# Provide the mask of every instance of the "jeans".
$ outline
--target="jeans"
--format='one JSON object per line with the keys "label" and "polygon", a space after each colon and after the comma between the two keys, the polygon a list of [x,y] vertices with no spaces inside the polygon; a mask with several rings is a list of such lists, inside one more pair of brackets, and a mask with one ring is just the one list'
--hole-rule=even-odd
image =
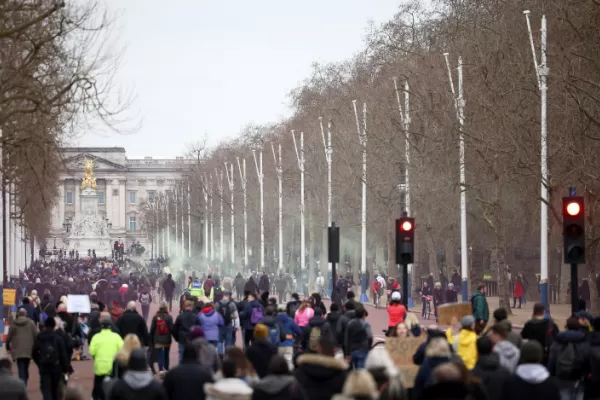
{"label": "jeans", "polygon": [[169,347],[163,347],[159,348],[155,348],[158,366],[159,367],[159,371],[167,371],[169,368]]}
{"label": "jeans", "polygon": [[60,382],[62,378],[60,372],[53,372],[49,373],[40,373],[40,388],[42,395],[43,400],[59,400],[59,390]]}
{"label": "jeans", "polygon": [[178,346],[179,359],[179,363],[181,363],[183,358],[184,349],[185,347],[185,343],[179,343]]}
{"label": "jeans", "polygon": [[221,329],[220,341],[218,343],[217,347],[219,354],[224,354],[225,350],[233,346],[233,325],[229,324]]}
{"label": "jeans", "polygon": [[364,368],[366,360],[367,355],[367,351],[363,350],[355,350],[351,352],[351,365],[353,369],[360,369]]}
{"label": "jeans", "polygon": [[18,376],[25,384],[25,386],[27,386],[29,375],[28,371],[30,362],[31,360],[27,358],[19,358],[16,362],[17,364]]}

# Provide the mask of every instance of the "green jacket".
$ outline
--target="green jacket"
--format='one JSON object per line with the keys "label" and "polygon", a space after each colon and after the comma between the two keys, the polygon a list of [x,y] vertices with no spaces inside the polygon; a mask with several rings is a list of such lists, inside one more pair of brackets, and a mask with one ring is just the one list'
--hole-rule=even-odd
{"label": "green jacket", "polygon": [[484,295],[478,291],[472,295],[471,301],[473,312],[473,317],[477,320],[489,321],[489,310],[487,301]]}
{"label": "green jacket", "polygon": [[89,347],[89,352],[94,360],[94,374],[98,376],[106,376],[111,374],[115,357],[123,346],[123,341],[120,335],[113,332],[110,328],[102,329],[102,330],[93,337]]}

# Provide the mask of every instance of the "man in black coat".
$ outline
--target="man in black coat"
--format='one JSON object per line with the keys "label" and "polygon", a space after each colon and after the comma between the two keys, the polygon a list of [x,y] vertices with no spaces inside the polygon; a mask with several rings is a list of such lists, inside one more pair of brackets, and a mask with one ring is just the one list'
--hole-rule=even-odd
{"label": "man in black coat", "polygon": [[500,365],[500,358],[498,354],[493,351],[494,345],[489,336],[482,336],[477,340],[477,344],[478,359],[474,369],[472,370],[472,374],[480,379],[482,385],[485,389],[488,395],[489,400],[503,400],[508,398],[507,388],[512,376],[512,374],[504,367]]}
{"label": "man in black coat", "polygon": [[121,315],[117,321],[116,326],[123,339],[129,334],[133,334],[137,335],[141,343],[144,347],[149,345],[149,335],[148,328],[144,319],[136,310],[136,303],[132,301],[127,304],[127,310]]}
{"label": "man in black coat", "polygon": [[43,329],[38,335],[34,343],[32,351],[32,357],[39,369],[40,383],[42,395],[44,400],[58,400],[60,382],[64,380],[64,375],[70,372],[69,370],[70,362],[64,342],[55,332],[56,322],[54,318],[48,318],[44,323]]}
{"label": "man in black coat", "polygon": [[187,400],[193,392],[195,400],[205,400],[204,383],[214,383],[213,377],[209,370],[201,365],[198,358],[198,348],[191,343],[186,343],[184,347],[182,360],[180,364],[166,373],[163,384],[166,393],[169,400]]}

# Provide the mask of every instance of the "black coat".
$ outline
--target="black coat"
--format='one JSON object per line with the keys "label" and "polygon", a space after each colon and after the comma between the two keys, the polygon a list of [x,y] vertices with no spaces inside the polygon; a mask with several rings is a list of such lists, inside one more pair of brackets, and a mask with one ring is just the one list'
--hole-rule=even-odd
{"label": "black coat", "polygon": [[178,315],[173,326],[173,330],[172,334],[176,341],[180,344],[185,344],[189,339],[189,334],[193,326],[199,326],[200,322],[198,314],[189,310],[185,311]]}
{"label": "black coat", "polygon": [[133,334],[137,335],[141,343],[144,347],[149,345],[149,334],[148,329],[146,322],[142,316],[135,311],[131,310],[126,310],[119,318],[116,323],[116,326],[120,333],[123,339],[129,334]]}
{"label": "black coat", "polygon": [[[327,356],[315,354],[304,354],[297,358],[297,367],[294,371],[294,375],[306,398],[313,400],[329,400],[336,394],[341,393],[347,375],[348,365],[344,360],[340,360]],[[304,398],[303,394],[294,390],[291,398],[295,400]]]}
{"label": "black coat", "polygon": [[252,363],[257,374],[261,379],[267,375],[268,367],[272,357],[277,354],[278,351],[277,347],[267,340],[255,340],[246,351],[248,360]]}
{"label": "black coat", "polygon": [[[162,385],[157,381],[154,378],[150,379],[148,383],[142,387],[132,387],[127,378],[127,373],[123,378],[116,381],[112,387],[110,394],[110,400],[166,400],[167,398],[165,391]],[[140,386],[141,385],[138,381],[136,385]]]}
{"label": "black coat", "polygon": [[285,376],[269,375],[264,378],[254,385],[253,389],[252,400],[290,400],[294,392],[296,394],[302,393],[302,389],[295,380],[293,376]]}
{"label": "black coat", "polygon": [[168,400],[205,400],[204,384],[214,382],[213,376],[207,369],[203,367],[196,361],[190,362],[184,360],[180,365],[168,371],[164,378],[163,385],[166,392]]}
{"label": "black coat", "polygon": [[488,395],[489,400],[504,400],[508,398],[507,386],[511,379],[512,375],[508,370],[500,365],[499,356],[495,353],[482,356],[480,355],[475,367],[471,373],[475,376],[479,378]]}
{"label": "black coat", "polygon": [[534,399],[553,400],[560,400],[561,398],[558,383],[555,379],[551,377],[540,383],[534,383],[528,382],[516,375],[511,378],[507,387],[510,400],[530,400]]}
{"label": "black coat", "polygon": [[[67,373],[71,372],[70,367],[70,363],[63,339],[54,331],[41,331],[36,338],[32,351],[32,358],[39,368],[39,372],[52,374],[57,373]],[[42,349],[50,345],[54,346],[58,354],[58,362],[55,366],[40,365],[40,358]]]}

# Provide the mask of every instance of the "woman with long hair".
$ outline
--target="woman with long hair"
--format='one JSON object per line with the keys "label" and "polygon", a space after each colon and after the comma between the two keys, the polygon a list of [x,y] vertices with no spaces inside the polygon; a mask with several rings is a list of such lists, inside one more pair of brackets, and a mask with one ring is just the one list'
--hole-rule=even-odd
{"label": "woman with long hair", "polygon": [[124,337],[123,346],[116,356],[113,368],[113,377],[117,378],[121,378],[126,370],[129,360],[132,351],[137,348],[141,348],[141,343],[137,335],[133,334],[129,334]]}
{"label": "woman with long hair", "polygon": [[251,385],[258,381],[258,378],[252,364],[248,359],[244,353],[243,350],[237,347],[234,347],[227,349],[224,359],[229,360],[234,362],[236,366],[236,377],[242,380]]}
{"label": "woman with long hair", "polygon": [[303,301],[300,306],[296,312],[294,317],[294,321],[299,327],[303,327],[307,325],[309,321],[314,315],[314,310],[310,306],[310,305],[307,301]]}

